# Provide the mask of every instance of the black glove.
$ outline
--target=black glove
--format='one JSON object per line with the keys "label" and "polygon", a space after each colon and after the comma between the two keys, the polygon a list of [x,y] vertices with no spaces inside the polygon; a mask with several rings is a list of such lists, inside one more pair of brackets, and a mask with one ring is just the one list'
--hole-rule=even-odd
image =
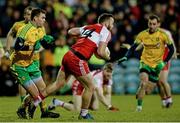
{"label": "black glove", "polygon": [[119,64],[125,61],[127,61],[127,57],[123,57],[121,58],[117,61],[118,63]]}
{"label": "black glove", "polygon": [[45,35],[41,41],[40,40],[40,44],[41,44],[43,48],[48,49],[54,45],[54,43],[55,39],[50,35]]}
{"label": "black glove", "polygon": [[25,40],[22,38],[21,37],[17,37],[14,47],[15,50],[22,50],[23,49]]}

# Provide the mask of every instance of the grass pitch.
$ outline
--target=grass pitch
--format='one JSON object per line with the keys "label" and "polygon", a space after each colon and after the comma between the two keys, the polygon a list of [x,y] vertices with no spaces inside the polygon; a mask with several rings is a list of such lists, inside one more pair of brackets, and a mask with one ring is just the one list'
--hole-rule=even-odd
{"label": "grass pitch", "polygon": [[[175,95],[173,96],[173,100],[174,102],[172,107],[168,109],[162,108],[161,105],[160,97],[157,95],[151,95],[145,96],[143,104],[143,111],[141,112],[135,112],[136,104],[135,96],[133,95],[124,95],[120,96],[113,96],[112,99],[113,105],[119,108],[121,110],[117,112],[107,111],[106,108],[102,105],[100,105],[100,109],[97,111],[90,111],[94,118],[96,119],[91,122],[154,122],[180,122],[180,95]],[[51,118],[41,119],[40,116],[40,112],[39,107],[35,113],[34,119],[26,120],[22,119],[18,119],[16,112],[17,108],[20,104],[20,100],[18,96],[16,97],[0,97],[0,122],[85,122],[85,120],[78,120],[78,118],[79,112],[71,112],[67,111],[60,107],[57,107],[55,111],[60,113],[61,117],[56,119],[49,119]],[[56,96],[56,98],[67,101],[71,100],[72,96]],[[54,97],[48,97],[47,100],[47,104],[49,104],[50,100]]]}

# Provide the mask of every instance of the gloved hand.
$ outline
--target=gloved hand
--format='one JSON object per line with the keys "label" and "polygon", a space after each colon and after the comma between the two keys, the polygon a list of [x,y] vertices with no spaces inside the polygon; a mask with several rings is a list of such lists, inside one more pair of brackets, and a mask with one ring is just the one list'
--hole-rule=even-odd
{"label": "gloved hand", "polygon": [[162,61],[158,63],[155,69],[158,71],[161,71],[164,67],[166,64],[164,61]]}
{"label": "gloved hand", "polygon": [[24,44],[25,40],[21,37],[17,37],[15,42],[14,49],[17,50],[21,50],[24,46]]}
{"label": "gloved hand", "polygon": [[6,51],[4,55],[7,59],[10,59],[10,52],[8,51]]}
{"label": "gloved hand", "polygon": [[45,35],[42,40],[43,41],[47,42],[49,44],[53,42],[54,42],[55,39],[53,39],[55,38],[50,35]]}
{"label": "gloved hand", "polygon": [[124,58],[121,58],[117,61],[118,63],[119,64],[125,61],[127,61],[127,57],[122,57]]}
{"label": "gloved hand", "polygon": [[52,47],[53,42],[54,44],[55,39],[50,35],[45,35],[41,41],[40,42],[43,47],[43,48],[48,49],[51,45]]}

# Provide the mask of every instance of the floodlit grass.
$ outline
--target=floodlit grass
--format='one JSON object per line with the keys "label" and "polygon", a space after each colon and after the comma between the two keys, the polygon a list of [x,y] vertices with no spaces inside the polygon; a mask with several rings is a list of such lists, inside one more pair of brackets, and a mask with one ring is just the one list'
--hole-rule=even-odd
{"label": "floodlit grass", "polygon": [[[107,111],[105,107],[101,105],[100,104],[100,109],[97,111],[90,111],[93,116],[96,119],[92,122],[103,122],[101,121],[108,122],[135,122],[133,121],[140,122],[145,122],[145,121],[149,122],[153,121],[164,122],[176,122],[180,121],[180,95],[174,95],[173,98],[173,102],[174,100],[173,106],[169,109],[165,109],[161,107],[161,103],[160,99],[158,95],[149,95],[145,97],[143,104],[143,111],[141,112],[135,112],[136,103],[135,96],[131,95],[125,95],[121,96],[113,96],[113,105],[119,108],[121,110],[118,112]],[[56,108],[55,112],[59,112],[61,115],[61,117],[56,119],[49,119],[51,118],[42,119],[40,118],[40,114],[39,107],[35,113],[35,115],[34,119],[29,120],[19,119],[18,118],[16,114],[17,107],[19,106],[20,102],[19,97],[0,97],[0,122],[52,122],[83,122],[86,120],[78,120],[78,118],[77,118],[79,114],[78,112],[71,112],[67,111],[60,107]],[[71,96],[56,96],[56,98],[67,101],[71,100]],[[51,97],[47,98],[47,102],[49,105],[50,100],[54,97]]]}

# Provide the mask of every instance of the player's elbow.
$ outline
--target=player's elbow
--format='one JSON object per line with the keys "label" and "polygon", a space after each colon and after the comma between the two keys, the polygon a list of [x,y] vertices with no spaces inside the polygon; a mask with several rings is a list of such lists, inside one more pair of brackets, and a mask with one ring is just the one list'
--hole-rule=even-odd
{"label": "player's elbow", "polygon": [[71,35],[75,35],[75,36],[80,34],[79,29],[77,28],[72,28],[68,30],[68,34]]}

